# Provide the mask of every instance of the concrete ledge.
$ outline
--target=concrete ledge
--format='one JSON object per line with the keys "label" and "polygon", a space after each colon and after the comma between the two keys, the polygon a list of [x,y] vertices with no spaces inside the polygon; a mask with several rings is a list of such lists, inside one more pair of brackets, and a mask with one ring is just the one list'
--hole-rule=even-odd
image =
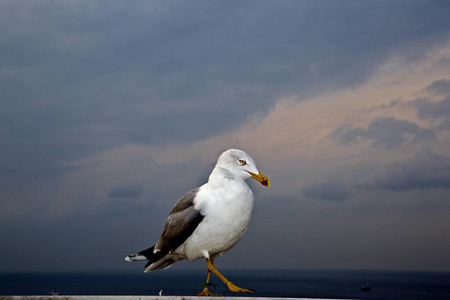
{"label": "concrete ledge", "polygon": [[[191,296],[103,296],[79,296],[74,295],[70,296],[0,296],[0,300],[205,300],[205,297]],[[304,300],[308,299],[311,300],[314,298],[285,298],[263,297],[233,297],[228,296],[224,297],[212,297],[214,298],[218,298],[222,300]],[[321,299],[319,300],[331,300],[331,299]],[[335,300],[339,299],[332,299]]]}

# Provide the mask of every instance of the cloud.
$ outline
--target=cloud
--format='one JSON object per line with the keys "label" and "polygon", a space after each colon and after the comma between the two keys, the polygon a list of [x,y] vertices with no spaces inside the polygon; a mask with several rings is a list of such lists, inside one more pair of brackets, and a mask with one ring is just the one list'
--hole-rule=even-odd
{"label": "cloud", "polygon": [[401,100],[399,99],[393,99],[390,103],[386,104],[376,105],[378,106],[373,106],[369,108],[362,109],[361,112],[366,113],[366,112],[371,113],[378,111],[376,110],[387,109],[391,109],[401,104]]}
{"label": "cloud", "polygon": [[302,191],[303,195],[307,196],[307,197],[329,201],[337,202],[346,200],[351,197],[351,192],[350,188],[346,185],[340,182],[334,181],[325,181],[327,182],[322,182],[310,185],[303,188]]}
{"label": "cloud", "polygon": [[412,102],[412,104],[417,110],[417,114],[419,118],[426,120],[435,120],[439,122],[436,129],[446,129],[446,130],[450,129],[450,95],[445,98],[439,101],[432,101],[428,98],[424,98],[418,99]]}
{"label": "cloud", "polygon": [[350,125],[343,125],[338,128],[332,133],[332,137],[340,143],[345,144],[357,143],[358,139],[358,138],[366,136],[366,131],[364,128],[360,127],[353,127]]}
{"label": "cloud", "polygon": [[434,139],[435,135],[433,131],[429,129],[421,127],[415,123],[406,120],[402,120],[392,117],[388,117],[386,118],[378,118],[372,121],[366,129],[361,127],[353,127],[346,125],[344,125],[336,129],[332,134],[332,138],[343,144],[355,143],[362,138],[372,140],[372,147],[387,149],[392,149],[400,147],[408,143],[420,143],[424,141]]}
{"label": "cloud", "polygon": [[450,157],[438,154],[431,151],[423,151],[410,158],[389,164],[386,166],[384,174],[368,183],[362,185],[373,188],[379,188],[394,191],[423,190],[436,189],[450,189]]}
{"label": "cloud", "polygon": [[[68,2],[52,3],[2,2],[0,11],[2,46],[0,81],[2,93],[0,117],[2,141],[9,146],[0,148],[0,157],[7,157],[7,169],[22,169],[24,165],[37,170],[41,164],[57,165],[62,162],[87,156],[128,143],[155,144],[196,141],[234,130],[256,114],[266,114],[274,107],[276,99],[297,95],[296,99],[316,94],[325,89],[338,89],[356,86],[371,77],[375,69],[394,53],[399,52],[408,59],[416,58],[434,46],[442,44],[450,25],[446,20],[444,3],[416,3],[405,6],[403,2],[389,3],[389,10],[384,3],[353,3],[351,7],[334,4],[290,1],[281,7],[267,1],[264,5],[250,0],[244,5],[232,2],[193,3],[133,2],[118,2],[105,6],[95,2],[72,3]],[[421,12],[421,22],[417,22],[417,11]],[[403,17],[397,16],[400,9]]]}
{"label": "cloud", "polygon": [[432,82],[429,86],[425,88],[425,91],[430,92],[437,94],[441,94],[446,95],[450,94],[450,80],[446,79],[439,79],[441,80],[436,80]]}
{"label": "cloud", "polygon": [[[447,2],[352,2],[348,5],[310,1],[288,1],[281,6],[271,1],[175,2],[159,1],[115,2],[105,6],[99,2],[38,2],[0,1],[1,64],[0,77],[0,128],[1,240],[9,247],[1,249],[1,270],[39,270],[124,268],[122,255],[148,246],[156,240],[170,208],[188,190],[205,182],[219,154],[230,147],[243,148],[254,157],[259,169],[269,176],[273,184],[269,190],[250,182],[256,198],[253,225],[243,241],[243,248],[226,256],[267,248],[269,267],[312,267],[394,268],[395,258],[409,251],[411,245],[440,245],[427,231],[415,243],[404,231],[418,232],[422,227],[415,217],[424,215],[437,236],[448,221],[446,170],[438,167],[439,162],[448,165],[448,132],[434,130],[444,120],[446,81],[435,83],[449,77],[448,33],[450,28]],[[424,174],[412,172],[408,180],[389,186],[394,180],[395,162],[406,163],[410,158]],[[32,249],[41,258],[32,262],[14,259],[25,255],[19,249]],[[431,198],[442,217],[421,209],[423,201]],[[231,263],[230,267],[258,267],[261,258],[255,256],[244,263]],[[105,247],[111,250],[102,260],[94,255],[79,259],[79,253],[104,253]],[[430,99],[413,106],[407,104],[421,92]],[[414,153],[429,148],[438,158],[424,154],[413,161]],[[444,255],[433,268],[447,268],[448,261]],[[404,206],[417,206],[413,216],[404,213]],[[391,262],[383,259],[391,242],[397,242],[390,250]],[[367,253],[368,261],[353,262],[360,253]],[[422,162],[433,165],[440,174],[435,176]],[[273,262],[269,255],[278,251],[284,252]],[[48,257],[48,240],[56,242]],[[421,188],[407,189],[420,181],[425,180]],[[383,230],[387,219],[395,230]],[[414,260],[408,260],[404,267],[414,268]],[[406,219],[411,226],[394,226]],[[386,218],[393,205],[397,214]],[[354,224],[365,224],[355,233]],[[343,254],[336,258],[336,246]],[[368,218],[360,212],[373,212]],[[61,256],[67,264],[53,258]],[[404,175],[408,167],[395,175]],[[373,253],[382,258],[373,261]]]}

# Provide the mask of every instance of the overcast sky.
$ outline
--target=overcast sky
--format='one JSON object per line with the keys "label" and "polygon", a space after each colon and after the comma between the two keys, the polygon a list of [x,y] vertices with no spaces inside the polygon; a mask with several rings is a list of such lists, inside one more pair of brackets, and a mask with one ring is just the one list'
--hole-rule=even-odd
{"label": "overcast sky", "polygon": [[[247,151],[273,183],[270,189],[251,181],[256,200],[252,224],[241,242],[216,263],[223,268],[366,269],[393,270],[450,270],[450,81],[450,1],[108,1],[5,1],[0,3],[0,272],[36,271],[125,270],[142,271],[142,263],[127,264],[123,257],[155,244],[171,207],[185,192],[205,182],[219,155],[229,147]],[[203,262],[175,264],[171,269],[204,268]]]}

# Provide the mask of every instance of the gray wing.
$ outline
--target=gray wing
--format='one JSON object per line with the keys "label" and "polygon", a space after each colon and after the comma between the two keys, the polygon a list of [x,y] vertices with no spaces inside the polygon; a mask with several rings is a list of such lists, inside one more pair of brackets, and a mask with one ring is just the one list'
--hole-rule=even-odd
{"label": "gray wing", "polygon": [[185,242],[195,230],[204,217],[200,212],[194,208],[194,199],[198,192],[199,188],[197,188],[187,193],[175,204],[166,221],[160,237],[155,246],[155,252],[160,251],[164,254],[169,254]]}

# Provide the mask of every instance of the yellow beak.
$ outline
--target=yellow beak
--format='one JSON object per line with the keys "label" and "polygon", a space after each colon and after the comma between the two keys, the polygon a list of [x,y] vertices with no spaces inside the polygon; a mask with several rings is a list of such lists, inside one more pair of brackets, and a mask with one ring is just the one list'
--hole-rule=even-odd
{"label": "yellow beak", "polygon": [[263,185],[267,187],[270,187],[270,182],[268,178],[263,174],[262,173],[256,174],[252,172],[248,171],[247,172],[252,176],[250,177],[258,181]]}

